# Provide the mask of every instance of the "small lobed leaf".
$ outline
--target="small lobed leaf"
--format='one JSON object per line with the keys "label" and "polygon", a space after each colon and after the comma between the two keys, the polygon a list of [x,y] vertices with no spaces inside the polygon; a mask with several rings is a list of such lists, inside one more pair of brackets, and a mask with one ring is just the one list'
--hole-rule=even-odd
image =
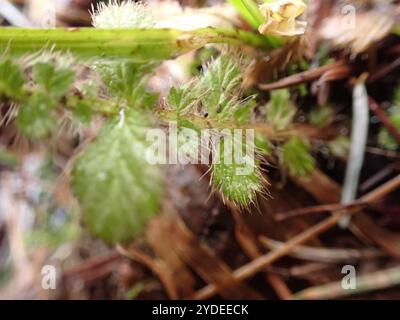
{"label": "small lobed leaf", "polygon": [[89,124],[92,118],[92,115],[93,111],[89,100],[81,100],[79,101],[78,101],[74,110],[74,116],[81,122],[85,124]]}
{"label": "small lobed leaf", "polygon": [[95,142],[88,146],[85,151],[75,164],[72,175],[72,186],[75,194],[80,201],[84,216],[84,220],[93,234],[109,242],[126,242],[142,231],[146,222],[157,213],[162,192],[162,178],[158,167],[150,164],[145,160],[147,126],[149,122],[146,116],[129,110],[123,121],[117,119],[104,127]]}
{"label": "small lobed leaf", "polygon": [[307,142],[297,137],[293,137],[285,143],[282,147],[282,157],[284,165],[288,168],[290,174],[294,176],[305,176],[309,174],[314,170],[315,166],[315,161],[309,152],[309,147]]}
{"label": "small lobed leaf", "polygon": [[179,88],[173,87],[170,89],[167,101],[170,107],[177,112],[178,116],[183,115],[187,113],[192,110],[192,109],[196,104],[199,100],[199,99],[194,92],[193,88],[189,85],[187,85]]}
{"label": "small lobed leaf", "polygon": [[9,59],[0,62],[0,96],[4,95],[8,97],[17,99],[21,97],[23,87],[24,83],[24,77],[22,72],[20,68],[13,62]]}
{"label": "small lobed leaf", "polygon": [[153,107],[156,100],[156,95],[146,92],[146,84],[150,74],[157,64],[153,63],[138,63],[127,61],[103,60],[96,63],[94,68],[100,75],[109,92],[110,95],[126,101],[131,108],[139,107],[149,109]]}
{"label": "small lobed leaf", "polygon": [[283,130],[287,128],[291,124],[296,113],[296,109],[291,100],[290,99],[290,92],[286,89],[282,89],[271,92],[271,101],[267,104],[266,109],[267,121],[271,123],[275,128],[277,130]]}
{"label": "small lobed leaf", "polygon": [[205,126],[208,120],[217,122],[220,125],[228,124],[231,126],[234,124],[239,126],[246,125],[250,120],[252,112],[256,105],[255,95],[249,97],[244,100],[240,100],[241,69],[238,62],[234,59],[226,55],[222,55],[213,61],[199,79],[179,88],[171,87],[167,101],[170,108],[176,112],[177,121],[180,126],[185,117],[192,116],[201,122],[202,118]]}
{"label": "small lobed leaf", "polygon": [[[242,71],[238,61],[227,55],[221,55],[209,64],[199,81],[178,89],[173,87],[170,91],[167,102],[171,109],[176,111],[179,128],[192,128],[196,129],[196,125],[186,118],[189,113],[196,119],[201,119],[205,121],[217,121],[218,125],[232,127],[232,123],[241,126],[248,124],[253,110],[256,105],[255,96],[251,96],[244,101],[240,100],[240,90],[242,79]],[[227,199],[241,206],[249,205],[255,198],[256,194],[262,190],[262,177],[254,154],[245,154],[247,147],[240,141],[233,141],[231,160],[225,161],[224,156],[224,138],[219,144],[220,162],[212,164],[213,185],[220,190]],[[240,162],[236,162],[233,156],[235,148],[245,148],[242,151],[243,157]],[[190,144],[184,141],[188,148],[185,154],[191,154]]]}
{"label": "small lobed leaf", "polygon": [[23,134],[30,138],[42,138],[47,136],[51,134],[56,127],[57,123],[56,119],[52,116],[51,111],[54,106],[54,102],[44,93],[38,91],[33,93],[20,107],[18,113],[18,123],[19,127]]}
{"label": "small lobed leaf", "polygon": [[254,173],[250,175],[242,176],[236,174],[236,170],[240,167],[234,164],[230,165],[219,164],[217,165],[213,165],[213,175],[214,187],[220,189],[224,196],[233,202],[241,206],[246,206],[253,202],[255,198],[256,194],[262,191],[262,187],[260,178],[258,174]]}
{"label": "small lobed leaf", "polygon": [[49,95],[55,98],[59,98],[65,94],[68,90],[72,84],[75,78],[75,74],[72,70],[64,68],[56,68],[54,64],[47,62],[42,62],[34,65],[33,70],[33,77],[34,81],[40,85]]}
{"label": "small lobed leaf", "polygon": [[228,108],[231,104],[233,98],[239,89],[242,81],[242,74],[241,69],[237,63],[230,57],[226,55],[221,55],[210,64],[200,79],[202,90],[207,93],[202,101],[205,108],[211,117],[215,117],[219,113],[223,112],[225,108]]}

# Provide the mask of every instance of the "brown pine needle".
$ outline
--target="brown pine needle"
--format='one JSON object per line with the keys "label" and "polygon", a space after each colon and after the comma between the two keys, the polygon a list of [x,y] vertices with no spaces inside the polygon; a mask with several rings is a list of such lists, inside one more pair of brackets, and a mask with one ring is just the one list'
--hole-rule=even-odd
{"label": "brown pine needle", "polygon": [[[327,263],[340,263],[347,262],[356,261],[364,259],[370,259],[385,256],[383,252],[375,249],[364,249],[360,250],[356,249],[334,248],[321,248],[313,247],[299,246],[289,255],[299,259],[318,262]],[[261,236],[260,239],[261,243],[267,248],[273,250],[278,249],[286,244],[283,242],[277,241]]]}
{"label": "brown pine needle", "polygon": [[300,300],[307,300],[316,299],[320,300],[327,299],[337,299],[353,295],[396,286],[400,284],[400,267],[396,267],[362,275],[357,277],[355,289],[347,290],[343,289],[341,281],[331,283],[306,289],[292,296],[291,299]]}
{"label": "brown pine needle", "polygon": [[[330,217],[313,226],[286,242],[285,246],[272,251],[262,256],[235,270],[233,274],[234,278],[240,281],[242,281],[252,276],[274,262],[285,256],[299,245],[334,227],[343,217],[350,214],[345,210],[334,214]],[[393,179],[361,198],[360,201],[376,201],[397,189],[400,185],[400,174]],[[197,292],[194,297],[196,299],[208,299],[217,293],[217,289],[214,285],[209,284]]]}
{"label": "brown pine needle", "polygon": [[262,90],[267,91],[285,88],[305,83],[313,81],[318,79],[326,73],[329,72],[331,75],[329,78],[330,80],[334,79],[337,80],[336,78],[332,78],[332,73],[335,69],[339,69],[341,77],[343,74],[343,67],[349,68],[342,61],[337,62],[320,67],[312,69],[293,75],[272,83],[259,85],[259,89]]}
{"label": "brown pine needle", "polygon": [[321,205],[296,209],[280,213],[279,212],[275,218],[277,221],[281,221],[309,214],[314,214],[321,213],[338,211],[343,210],[352,210],[350,211],[361,210],[371,204],[366,202],[355,201],[355,202],[348,204],[337,204]]}

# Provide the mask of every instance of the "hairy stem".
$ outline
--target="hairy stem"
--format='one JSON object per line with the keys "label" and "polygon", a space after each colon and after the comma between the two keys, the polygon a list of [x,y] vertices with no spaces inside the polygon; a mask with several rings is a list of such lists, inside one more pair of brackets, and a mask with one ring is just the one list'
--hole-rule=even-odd
{"label": "hairy stem", "polygon": [[184,31],[172,29],[105,29],[83,28],[36,29],[0,27],[0,52],[7,52],[12,55],[17,55],[37,52],[43,49],[53,49],[70,52],[80,57],[88,58],[96,56],[123,58],[129,58],[138,61],[164,60],[203,46],[208,43],[224,43],[236,45],[248,45],[260,48],[272,48],[280,46],[282,42],[258,34],[232,29],[223,29],[207,28],[190,31]]}

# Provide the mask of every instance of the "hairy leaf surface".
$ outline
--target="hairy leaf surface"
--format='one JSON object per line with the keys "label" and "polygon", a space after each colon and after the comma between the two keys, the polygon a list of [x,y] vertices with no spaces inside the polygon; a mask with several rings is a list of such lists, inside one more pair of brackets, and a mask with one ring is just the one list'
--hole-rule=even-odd
{"label": "hairy leaf surface", "polygon": [[130,112],[126,114],[125,120],[116,120],[104,128],[94,143],[88,146],[83,154],[76,163],[73,172],[73,189],[82,206],[85,221],[93,233],[109,242],[124,242],[128,241],[142,230],[146,222],[157,212],[162,192],[162,180],[159,168],[148,163],[145,158],[146,146],[147,119],[144,115]]}

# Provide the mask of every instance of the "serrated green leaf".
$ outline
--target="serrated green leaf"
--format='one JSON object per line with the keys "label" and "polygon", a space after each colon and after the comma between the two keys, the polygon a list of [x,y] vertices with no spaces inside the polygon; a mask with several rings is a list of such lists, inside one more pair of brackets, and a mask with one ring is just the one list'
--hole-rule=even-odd
{"label": "serrated green leaf", "polygon": [[129,107],[136,108],[152,108],[156,101],[157,95],[146,92],[146,84],[149,76],[152,71],[158,64],[154,63],[138,63],[132,62],[108,60],[110,61],[98,61],[93,68],[99,73],[111,96],[113,96],[126,101]]}
{"label": "serrated green leaf", "polygon": [[[244,206],[248,205],[254,200],[257,193],[261,192],[262,188],[261,182],[257,172],[255,170],[254,174],[242,176],[236,174],[236,170],[241,167],[235,164],[229,165],[219,164],[212,167],[214,187],[220,189],[224,196],[235,203],[239,205]],[[256,168],[253,169],[257,170]]]}
{"label": "serrated green leaf", "polygon": [[[225,144],[223,139],[219,145],[220,163],[212,165],[212,170],[213,184],[215,188],[219,189],[226,198],[241,206],[245,206],[254,201],[257,193],[262,191],[261,173],[258,168],[257,162],[254,158],[255,155],[247,154],[243,153],[244,157],[242,163],[236,163],[233,155],[229,161],[225,160],[224,146]],[[240,141],[235,140],[232,144],[232,156],[234,153],[234,148],[243,147]]]}
{"label": "serrated green leaf", "polygon": [[271,101],[267,104],[266,109],[267,121],[273,125],[276,130],[283,130],[287,128],[291,124],[296,113],[296,109],[291,100],[290,99],[290,92],[286,89],[282,89],[271,92]]}
{"label": "serrated green leaf", "polygon": [[33,68],[33,78],[35,82],[42,86],[45,91],[51,96],[58,98],[64,95],[73,83],[75,77],[75,73],[71,70],[63,68],[56,68],[52,63],[46,62],[42,62],[34,65]]}
{"label": "serrated green leaf", "polygon": [[77,87],[80,93],[79,95],[67,95],[67,104],[69,108],[73,110],[77,120],[83,123],[89,123],[92,117],[92,114],[95,112],[105,115],[111,116],[115,115],[119,112],[120,108],[120,102],[111,100],[107,97],[101,97],[100,89],[97,83],[96,84],[93,80],[89,80],[82,83]]}
{"label": "serrated green leaf", "polygon": [[19,109],[18,116],[18,124],[23,134],[30,138],[42,138],[49,135],[56,127],[57,123],[56,119],[51,115],[51,110],[54,105],[53,101],[44,93],[40,92],[36,92],[31,95],[26,102],[23,103]]}
{"label": "serrated green leaf", "polygon": [[24,77],[22,72],[20,68],[14,63],[8,59],[0,62],[0,96],[4,95],[8,97],[17,99],[21,97],[24,81]]}
{"label": "serrated green leaf", "polygon": [[205,108],[211,117],[216,117],[218,113],[222,112],[232,104],[232,100],[239,89],[242,81],[241,70],[238,64],[234,62],[234,60],[226,55],[222,55],[212,62],[206,70],[200,80],[204,92],[206,93],[202,101]]}
{"label": "serrated green leaf", "polygon": [[192,109],[199,100],[199,97],[193,92],[197,91],[189,85],[185,86],[180,87],[182,88],[171,87],[168,97],[168,105],[174,110],[176,110],[178,116],[185,114]]}
{"label": "serrated green leaf", "polygon": [[314,170],[315,166],[315,162],[314,158],[310,155],[308,143],[305,141],[297,137],[293,137],[282,146],[282,157],[284,165],[288,168],[290,174],[294,176],[305,176],[309,174]]}
{"label": "serrated green leaf", "polygon": [[84,153],[77,161],[74,167],[72,184],[74,192],[80,201],[83,211],[85,221],[93,234],[109,242],[126,242],[142,231],[146,222],[157,212],[162,192],[162,180],[159,168],[146,162],[145,155],[147,146],[146,141],[147,126],[148,120],[143,114],[135,113],[130,110],[123,121],[117,119],[103,128],[96,141],[89,146]]}

